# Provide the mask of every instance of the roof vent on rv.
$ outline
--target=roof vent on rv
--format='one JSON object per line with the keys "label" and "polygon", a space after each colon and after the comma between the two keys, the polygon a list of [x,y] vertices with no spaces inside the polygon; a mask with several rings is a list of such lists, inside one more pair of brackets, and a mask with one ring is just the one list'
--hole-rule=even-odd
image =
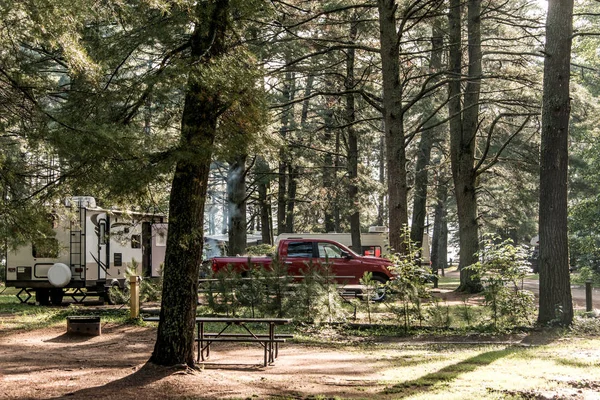
{"label": "roof vent on rv", "polygon": [[96,208],[96,202],[94,197],[90,196],[72,196],[74,197],[67,198],[65,201],[65,206],[70,207],[71,205],[75,205],[80,207],[95,208]]}
{"label": "roof vent on rv", "polygon": [[55,263],[48,271],[47,277],[49,282],[56,287],[63,287],[69,283],[71,279],[71,272],[70,268],[66,265],[62,263]]}
{"label": "roof vent on rv", "polygon": [[388,228],[385,226],[370,226],[368,230],[369,233],[383,233],[388,232]]}

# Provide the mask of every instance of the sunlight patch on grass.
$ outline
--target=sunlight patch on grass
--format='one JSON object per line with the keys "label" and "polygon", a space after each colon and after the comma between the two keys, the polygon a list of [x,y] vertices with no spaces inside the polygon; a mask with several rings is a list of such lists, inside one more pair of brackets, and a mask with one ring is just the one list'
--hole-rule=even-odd
{"label": "sunlight patch on grass", "polygon": [[473,349],[463,345],[442,349],[439,354],[432,355],[427,351],[420,353],[417,349],[408,354],[401,352],[394,357],[389,357],[389,368],[382,369],[380,383],[386,388],[381,391],[382,398],[389,398],[446,400],[471,398],[484,399],[514,399],[527,398],[539,394],[540,398],[552,398],[553,393],[568,395],[573,389],[573,382],[585,382],[590,391],[599,386],[600,378],[600,340],[595,339],[586,341],[558,341],[552,344],[529,348],[490,346]]}

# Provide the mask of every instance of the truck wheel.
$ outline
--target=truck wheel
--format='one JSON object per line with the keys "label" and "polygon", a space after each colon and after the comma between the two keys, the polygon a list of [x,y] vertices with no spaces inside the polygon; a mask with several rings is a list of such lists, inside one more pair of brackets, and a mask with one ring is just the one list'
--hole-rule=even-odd
{"label": "truck wheel", "polygon": [[53,305],[57,306],[61,305],[63,300],[64,294],[64,292],[62,288],[54,288],[50,290],[50,300]]}
{"label": "truck wheel", "polygon": [[35,294],[37,304],[38,303],[45,306],[50,305],[49,294],[49,289],[43,288],[39,288],[41,289],[36,289]]}
{"label": "truck wheel", "polygon": [[373,282],[375,287],[374,291],[371,293],[370,300],[375,302],[379,302],[384,300],[386,296],[387,289],[386,284],[388,279],[377,275],[372,277]]}

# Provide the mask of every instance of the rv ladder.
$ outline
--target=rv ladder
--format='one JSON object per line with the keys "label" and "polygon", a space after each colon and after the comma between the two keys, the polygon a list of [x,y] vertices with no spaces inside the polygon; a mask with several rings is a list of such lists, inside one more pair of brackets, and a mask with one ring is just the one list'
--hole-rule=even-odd
{"label": "rv ladder", "polygon": [[[83,256],[85,253],[85,233],[86,211],[85,207],[80,207],[78,211],[79,213],[79,217],[77,221],[71,221],[70,232],[70,266],[75,274],[78,274],[80,278],[84,278],[85,270],[83,263]],[[78,273],[75,268],[80,268]]]}

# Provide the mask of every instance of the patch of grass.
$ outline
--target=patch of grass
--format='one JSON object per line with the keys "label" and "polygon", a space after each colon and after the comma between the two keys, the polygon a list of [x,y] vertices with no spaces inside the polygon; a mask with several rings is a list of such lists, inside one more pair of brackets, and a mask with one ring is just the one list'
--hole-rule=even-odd
{"label": "patch of grass", "polygon": [[453,289],[457,288],[460,284],[460,279],[459,277],[455,277],[443,276],[440,275],[438,279],[438,286],[439,288],[448,289]]}
{"label": "patch of grass", "polygon": [[571,333],[575,335],[600,335],[600,319],[592,317],[585,315],[576,315],[573,321],[571,328]]}
{"label": "patch of grass", "polygon": [[27,304],[20,303],[16,297],[12,296],[0,295],[0,302],[0,331],[6,333],[23,330],[30,330],[41,329],[65,322],[68,316],[89,315],[93,315],[100,316],[103,322],[129,323],[137,323],[137,320],[130,320],[129,309],[107,309],[103,310],[91,309],[76,305],[70,305],[67,307],[56,307]]}
{"label": "patch of grass", "polygon": [[413,400],[444,400],[469,398],[486,399],[518,399],[569,398],[572,393],[573,382],[587,382],[582,385],[585,394],[594,396],[600,374],[599,362],[600,353],[597,349],[600,344],[600,339],[563,340],[561,336],[556,336],[554,342],[534,347],[506,346],[500,345],[482,346],[454,345],[440,346],[435,349],[431,347],[413,348],[409,351],[404,347],[398,350],[398,358],[402,358],[402,354],[410,353],[410,357],[404,363],[392,357],[380,375],[387,377],[379,382],[383,387],[378,397],[391,399],[406,398]]}

